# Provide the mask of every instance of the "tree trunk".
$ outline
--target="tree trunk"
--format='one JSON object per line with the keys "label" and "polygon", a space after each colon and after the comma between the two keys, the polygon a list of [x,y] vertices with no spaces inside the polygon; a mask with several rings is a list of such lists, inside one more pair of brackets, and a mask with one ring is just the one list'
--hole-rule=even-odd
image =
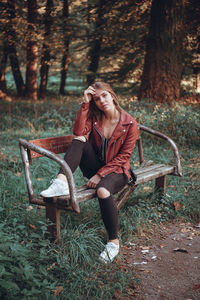
{"label": "tree trunk", "polygon": [[42,52],[40,74],[40,87],[39,94],[40,98],[45,98],[46,96],[46,92],[48,80],[48,76],[50,60],[51,59],[50,54],[50,43],[49,39],[51,34],[51,27],[53,20],[52,20],[53,0],[47,0],[46,5],[46,10],[44,23],[45,25],[44,42]]}
{"label": "tree trunk", "polygon": [[180,93],[180,85],[182,72],[183,68],[182,64],[183,56],[183,48],[184,28],[183,24],[184,4],[184,0],[153,0],[152,2],[150,26],[143,72],[139,96],[139,100],[144,99],[152,99],[158,102],[170,104],[173,100],[178,100]]}
{"label": "tree trunk", "polygon": [[61,75],[60,90],[60,94],[63,95],[65,94],[65,87],[67,75],[69,60],[69,28],[68,24],[69,20],[69,11],[68,0],[63,0],[63,27],[64,45],[64,51],[62,59],[61,68]]}
{"label": "tree trunk", "polygon": [[3,92],[3,93],[7,93],[6,83],[5,79],[6,65],[8,56],[6,46],[4,42],[4,44],[2,54],[2,56],[0,64],[0,93]]}
{"label": "tree trunk", "polygon": [[5,41],[6,47],[6,51],[9,57],[12,71],[16,86],[17,90],[18,96],[22,96],[24,95],[25,87],[22,75],[21,76],[20,65],[18,60],[18,56],[16,48],[16,33],[13,26],[12,22],[15,17],[15,2],[12,0],[8,0],[8,14],[9,22],[8,26],[6,30],[6,36]]}
{"label": "tree trunk", "polygon": [[28,7],[28,33],[27,52],[27,56],[26,77],[26,96],[29,97],[34,100],[37,100],[37,75],[38,53],[38,48],[36,38],[37,10],[37,0],[29,0],[27,1]]}
{"label": "tree trunk", "polygon": [[96,73],[98,69],[100,56],[102,39],[103,35],[103,29],[102,27],[104,23],[104,16],[106,5],[106,0],[99,0],[99,4],[98,5],[96,22],[95,26],[94,37],[93,41],[91,42],[90,49],[88,53],[88,57],[90,61],[88,68],[87,81],[88,85],[92,84],[94,82],[96,75]]}

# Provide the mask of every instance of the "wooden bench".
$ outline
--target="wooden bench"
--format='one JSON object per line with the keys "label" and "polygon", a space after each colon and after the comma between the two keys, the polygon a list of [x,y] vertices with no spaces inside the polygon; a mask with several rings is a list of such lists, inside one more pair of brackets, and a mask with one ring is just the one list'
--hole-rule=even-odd
{"label": "wooden bench", "polygon": [[[48,221],[48,230],[51,236],[51,239],[54,241],[60,238],[60,210],[69,210],[78,213],[80,212],[79,203],[96,197],[96,193],[95,189],[88,189],[85,185],[77,187],[75,185],[74,178],[70,168],[61,156],[57,155],[60,153],[65,153],[68,146],[71,142],[74,136],[70,134],[69,136],[65,136],[32,140],[28,141],[23,139],[19,139],[20,150],[25,172],[25,176],[30,204],[34,204],[46,207],[46,217]],[[177,147],[173,140],[167,136],[157,131],[151,129],[142,125],[139,125],[138,130],[137,146],[138,146],[140,168],[133,170],[137,177],[135,185],[126,185],[122,191],[116,195],[116,201],[118,209],[122,207],[130,195],[138,185],[155,179],[155,188],[160,190],[163,193],[165,193],[166,187],[166,175],[175,175],[182,176],[179,152]],[[68,181],[70,194],[66,196],[62,196],[50,198],[35,197],[32,181],[30,166],[32,160],[42,156],[48,157],[60,165],[63,169]],[[174,165],[159,163],[155,163],[151,161],[144,162],[141,132],[145,132],[165,140],[169,143],[174,153]]]}

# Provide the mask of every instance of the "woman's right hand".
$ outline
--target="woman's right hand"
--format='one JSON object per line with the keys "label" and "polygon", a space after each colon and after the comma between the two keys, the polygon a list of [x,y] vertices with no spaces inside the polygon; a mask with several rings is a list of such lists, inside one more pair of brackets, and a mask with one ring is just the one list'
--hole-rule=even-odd
{"label": "woman's right hand", "polygon": [[95,89],[91,86],[89,86],[84,92],[84,102],[90,102],[92,100],[92,96],[95,95]]}

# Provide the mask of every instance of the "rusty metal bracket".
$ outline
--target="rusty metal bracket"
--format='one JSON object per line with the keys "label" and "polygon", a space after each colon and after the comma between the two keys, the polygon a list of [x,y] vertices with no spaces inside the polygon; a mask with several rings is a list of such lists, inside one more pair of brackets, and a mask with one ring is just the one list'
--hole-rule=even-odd
{"label": "rusty metal bracket", "polygon": [[20,150],[23,163],[25,172],[25,176],[26,180],[30,203],[33,202],[35,198],[34,193],[31,176],[30,165],[27,150],[32,150],[36,152],[53,160],[61,166],[66,176],[68,182],[70,195],[70,203],[72,207],[75,212],[80,213],[79,202],[78,204],[77,197],[76,189],[75,185],[73,175],[70,168],[64,159],[63,159],[58,155],[50,151],[36,145],[25,140],[20,138],[19,141]]}

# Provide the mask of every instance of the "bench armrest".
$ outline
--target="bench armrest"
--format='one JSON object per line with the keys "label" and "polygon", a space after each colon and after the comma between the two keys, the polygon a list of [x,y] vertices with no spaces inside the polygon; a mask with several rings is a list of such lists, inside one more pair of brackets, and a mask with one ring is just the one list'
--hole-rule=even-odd
{"label": "bench armrest", "polygon": [[70,197],[71,205],[73,208],[75,212],[80,213],[80,210],[76,194],[76,189],[74,181],[73,175],[70,168],[64,159],[63,159],[58,155],[50,151],[38,146],[23,139],[19,139],[19,142],[22,159],[24,165],[26,181],[27,182],[27,186],[30,199],[34,199],[34,195],[32,183],[30,171],[28,156],[26,149],[33,150],[33,151],[49,158],[53,160],[59,164],[62,168],[67,178],[67,179],[69,186]]}
{"label": "bench armrest", "polygon": [[182,176],[182,170],[180,161],[180,157],[178,149],[174,141],[169,137],[160,132],[147,127],[140,124],[139,125],[140,129],[148,133],[161,138],[165,140],[169,143],[173,150],[174,154],[174,156],[176,164],[176,171],[175,175]]}

